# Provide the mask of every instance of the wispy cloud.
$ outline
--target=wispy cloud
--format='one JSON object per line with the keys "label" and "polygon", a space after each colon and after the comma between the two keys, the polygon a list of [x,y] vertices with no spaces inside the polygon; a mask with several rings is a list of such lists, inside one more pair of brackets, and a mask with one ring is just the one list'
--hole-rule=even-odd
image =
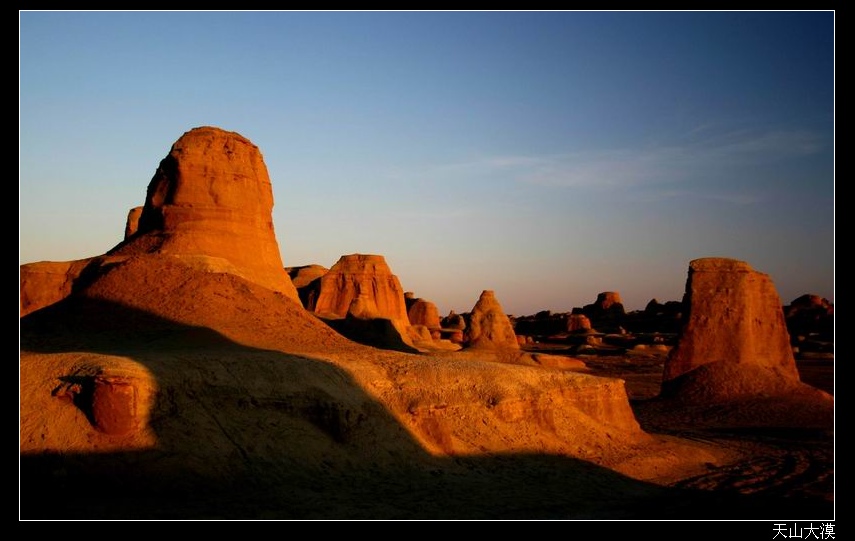
{"label": "wispy cloud", "polygon": [[769,132],[760,134],[734,133],[679,145],[658,146],[638,149],[618,149],[586,151],[550,156],[531,161],[529,169],[518,177],[519,181],[538,185],[599,188],[630,187],[654,183],[658,185],[689,181],[699,173],[718,171],[726,168],[767,165],[789,158],[813,154],[823,149],[818,136],[807,132]]}
{"label": "wispy cloud", "polygon": [[500,176],[534,186],[562,188],[609,189],[638,189],[651,191],[647,195],[651,198],[665,198],[691,195],[743,205],[759,201],[761,197],[744,193],[704,193],[692,185],[700,178],[732,178],[743,170],[775,165],[787,159],[811,155],[823,150],[821,138],[816,134],[805,131],[771,131],[763,132],[735,131],[697,139],[699,134],[714,130],[709,126],[699,126],[688,140],[675,144],[651,146],[643,148],[624,148],[583,151],[541,156],[515,155],[493,156],[478,160],[441,166],[443,172],[465,175]]}

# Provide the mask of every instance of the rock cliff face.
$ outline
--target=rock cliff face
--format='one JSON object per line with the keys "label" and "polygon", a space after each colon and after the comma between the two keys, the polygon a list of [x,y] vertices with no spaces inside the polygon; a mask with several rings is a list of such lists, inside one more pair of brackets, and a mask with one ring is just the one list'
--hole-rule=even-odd
{"label": "rock cliff face", "polygon": [[148,186],[145,203],[139,217],[135,235],[130,236],[109,254],[129,256],[151,253],[174,256],[197,268],[232,273],[299,301],[296,290],[283,266],[272,220],[273,198],[271,182],[260,149],[240,134],[213,127],[199,127],[186,132],[172,146],[168,154],[161,162]]}
{"label": "rock cliff face", "polygon": [[323,317],[343,318],[347,315],[354,300],[362,297],[361,303],[373,306],[378,317],[409,324],[403,289],[398,278],[391,271],[383,255],[352,254],[343,256],[320,278],[320,289],[313,311]]}
{"label": "rock cliff face", "polygon": [[470,320],[466,330],[466,341],[469,348],[486,348],[519,349],[520,347],[512,324],[492,290],[484,290],[481,294],[470,315]]}
{"label": "rock cliff face", "polygon": [[711,400],[763,393],[773,395],[796,390],[801,384],[784,318],[782,304],[770,277],[753,269],[747,262],[724,258],[704,258],[691,261],[683,301],[686,319],[677,344],[666,361],[663,376],[663,391],[667,394],[679,394],[699,400]]}

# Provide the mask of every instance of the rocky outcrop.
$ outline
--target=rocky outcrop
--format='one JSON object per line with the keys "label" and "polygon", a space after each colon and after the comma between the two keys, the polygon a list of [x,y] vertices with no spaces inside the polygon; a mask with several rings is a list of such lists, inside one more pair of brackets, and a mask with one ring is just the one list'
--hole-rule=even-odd
{"label": "rocky outcrop", "polygon": [[304,307],[309,311],[314,311],[316,301],[320,291],[320,278],[330,270],[323,266],[315,264],[310,265],[294,267],[286,267],[286,271],[291,279],[298,293],[298,295]]}
{"label": "rocky outcrop", "polygon": [[354,300],[362,296],[365,302],[370,302],[376,311],[376,316],[408,324],[408,319],[403,290],[399,280],[391,271],[383,255],[351,254],[342,256],[320,279],[320,290],[313,311],[320,316],[328,318],[341,318],[346,316]]}
{"label": "rocky outcrop", "polygon": [[141,215],[144,207],[140,206],[136,206],[130,210],[127,217],[125,231],[124,235],[124,239],[127,239],[137,232]]}
{"label": "rocky outcrop", "polygon": [[584,306],[581,310],[574,309],[573,313],[581,313],[589,318],[594,328],[601,329],[613,328],[621,325],[626,314],[621,298],[619,293],[614,291],[599,293],[595,302]]}
{"label": "rocky outcrop", "polygon": [[286,271],[291,279],[293,284],[298,290],[307,286],[328,272],[329,269],[321,265],[313,264],[295,267],[286,267]]}
{"label": "rocky outcrop", "polygon": [[470,313],[469,323],[466,329],[466,345],[471,348],[516,349],[520,348],[511,320],[507,316],[492,290],[484,290]]}
{"label": "rocky outcrop", "polygon": [[199,127],[186,132],[172,146],[168,154],[161,162],[148,186],[145,203],[139,218],[136,232],[112,250],[109,255],[131,256],[154,253],[172,256],[199,270],[231,273],[280,293],[299,302],[297,292],[283,266],[272,220],[273,198],[271,182],[260,149],[240,134],[213,127]]}
{"label": "rocky outcrop", "polygon": [[74,283],[92,260],[87,259],[64,262],[37,262],[20,265],[19,273],[20,277],[20,317],[60,301],[71,293]]}
{"label": "rocky outcrop", "polygon": [[601,310],[606,311],[610,310],[614,305],[623,305],[619,292],[612,291],[610,292],[603,292],[599,293],[595,302],[594,305]]}
{"label": "rocky outcrop", "polygon": [[433,339],[440,339],[441,335],[441,323],[437,307],[434,303],[421,298],[415,298],[410,305],[408,309],[408,318],[411,325],[421,325],[426,327]]}
{"label": "rocky outcrop", "polygon": [[829,300],[818,295],[806,294],[795,299],[788,305],[784,307],[784,315],[792,343],[803,351],[820,351],[833,352],[834,332],[834,305]]}
{"label": "rocky outcrop", "polygon": [[570,314],[567,319],[567,332],[582,332],[593,329],[590,319],[583,314]]}
{"label": "rocky outcrop", "polygon": [[[686,392],[689,387],[693,388],[692,393],[710,399],[714,397],[730,398],[741,392],[756,392],[764,387],[774,393],[798,385],[800,381],[784,319],[781,302],[770,276],[753,270],[747,262],[723,258],[702,258],[690,262],[683,304],[687,317],[676,347],[671,352],[664,367],[663,390],[669,393]],[[714,374],[728,373],[725,379]],[[739,374],[745,381],[738,381]],[[701,376],[703,381],[694,381]]]}
{"label": "rocky outcrop", "polygon": [[464,333],[466,326],[466,320],[462,314],[457,314],[453,310],[441,320],[441,336],[456,344],[463,344],[465,337]]}

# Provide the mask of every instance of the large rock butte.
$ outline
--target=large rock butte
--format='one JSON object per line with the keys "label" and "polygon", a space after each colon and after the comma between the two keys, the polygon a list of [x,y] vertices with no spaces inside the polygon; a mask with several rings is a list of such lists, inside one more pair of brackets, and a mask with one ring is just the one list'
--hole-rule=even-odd
{"label": "large rock butte", "polygon": [[298,293],[283,265],[272,221],[273,196],[271,183],[261,153],[257,147],[241,135],[213,127],[199,127],[186,132],[173,144],[169,153],[161,162],[148,186],[145,205],[129,210],[124,232],[124,240],[104,255],[70,262],[42,262],[20,265],[20,316],[57,302],[104,271],[132,257],[163,256],[192,269],[207,272],[232,274],[282,294],[299,303]]}
{"label": "large rock butte", "polygon": [[507,316],[492,290],[483,290],[471,313],[470,318],[466,331],[466,341],[469,348],[476,348],[520,349],[513,326],[509,317]]}
{"label": "large rock butte", "polygon": [[273,195],[271,183],[263,157],[258,147],[240,134],[213,127],[199,127],[186,132],[176,141],[160,164],[148,186],[146,200],[139,218],[136,232],[112,250],[109,255],[134,255],[154,253],[174,256],[195,267],[216,272],[229,272],[283,294],[299,302],[297,292],[283,265],[272,219]]}
{"label": "large rock butte", "polygon": [[753,270],[747,262],[724,258],[701,258],[690,262],[683,303],[686,317],[678,342],[666,361],[663,374],[663,392],[705,400],[727,399],[750,395],[777,395],[802,388],[785,322],[781,302],[770,276]]}

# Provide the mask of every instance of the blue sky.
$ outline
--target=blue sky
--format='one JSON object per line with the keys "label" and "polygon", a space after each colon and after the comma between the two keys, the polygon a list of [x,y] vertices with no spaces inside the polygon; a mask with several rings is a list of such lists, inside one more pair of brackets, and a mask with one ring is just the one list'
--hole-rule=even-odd
{"label": "blue sky", "polygon": [[100,255],[121,241],[128,209],[143,204],[149,180],[174,141],[189,129],[207,124],[240,133],[259,146],[269,170],[275,197],[273,219],[285,266],[333,265],[342,254],[383,254],[406,290],[436,303],[441,313],[470,311],[483,289],[493,289],[508,314],[524,315],[543,310],[564,311],[593,302],[600,291],[619,291],[628,310],[642,309],[650,299],[680,300],[691,259],[710,256],[739,258],[772,277],[784,304],[807,292],[834,300],[834,12],[24,12],[20,12],[20,263],[69,260]]}

